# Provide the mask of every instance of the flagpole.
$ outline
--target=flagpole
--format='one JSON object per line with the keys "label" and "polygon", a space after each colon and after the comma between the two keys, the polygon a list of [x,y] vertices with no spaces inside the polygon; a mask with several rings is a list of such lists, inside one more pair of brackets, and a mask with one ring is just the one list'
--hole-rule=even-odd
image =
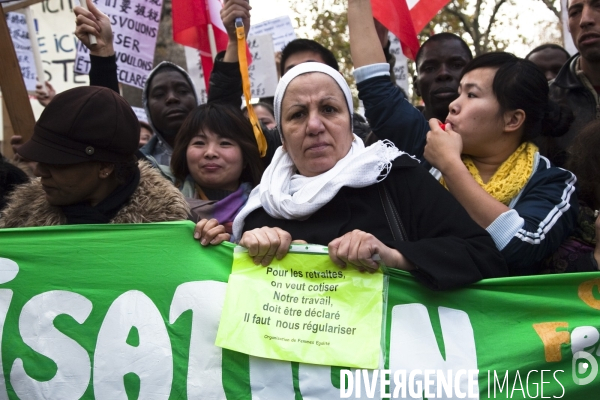
{"label": "flagpole", "polygon": [[[97,45],[97,40],[95,36],[93,34],[89,33],[88,35],[91,47]],[[87,4],[87,0],[80,0],[80,6],[87,11],[89,11],[88,5]]]}
{"label": "flagpole", "polygon": [[210,45],[210,53],[212,57],[213,61],[217,56],[217,42],[215,39],[215,31],[214,33],[212,24],[207,24],[208,34],[208,42]]}
{"label": "flagpole", "polygon": [[26,19],[31,47],[36,69],[38,82],[41,83],[42,91],[46,92],[44,71],[40,53],[39,48],[37,36],[32,13],[30,7],[25,7],[24,11]]}

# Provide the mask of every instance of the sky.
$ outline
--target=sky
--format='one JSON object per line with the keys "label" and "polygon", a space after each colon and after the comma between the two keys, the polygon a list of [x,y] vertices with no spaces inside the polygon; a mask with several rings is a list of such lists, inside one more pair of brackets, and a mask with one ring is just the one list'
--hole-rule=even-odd
{"label": "sky", "polygon": [[[506,50],[514,53],[518,56],[523,57],[528,53],[530,49],[550,40],[552,36],[547,34],[547,26],[542,25],[545,22],[556,22],[556,18],[552,12],[539,0],[513,0],[513,4],[504,4],[500,10],[501,19],[505,24],[495,32],[501,37],[509,39],[511,43]],[[249,0],[253,8],[251,12],[253,22],[256,23],[284,15],[290,15],[293,21],[295,15],[292,13],[287,0]],[[531,45],[526,45],[522,43],[519,34],[531,41]],[[561,34],[557,31],[555,36]]]}

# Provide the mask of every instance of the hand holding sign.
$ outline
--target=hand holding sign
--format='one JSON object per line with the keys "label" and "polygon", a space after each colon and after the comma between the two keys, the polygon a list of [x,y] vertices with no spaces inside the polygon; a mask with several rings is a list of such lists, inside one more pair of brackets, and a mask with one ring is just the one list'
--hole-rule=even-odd
{"label": "hand holding sign", "polygon": [[46,107],[56,94],[54,87],[46,80],[43,85],[38,83],[36,86],[36,97],[38,101],[42,106]]}
{"label": "hand holding sign", "polygon": [[274,258],[281,260],[287,253],[292,239],[289,233],[277,227],[263,227],[244,232],[239,244],[248,249],[248,253],[256,265],[262,264],[264,266],[269,265]]}
{"label": "hand holding sign", "polygon": [[[89,10],[82,7],[76,7],[73,9],[76,16],[76,29],[75,34],[80,41],[90,50],[90,54],[97,56],[106,57],[116,54],[113,47],[113,35],[111,25],[108,16],[97,9],[93,2],[88,3]],[[96,38],[96,44],[92,46],[91,37]]]}
{"label": "hand holding sign", "polygon": [[224,56],[223,61],[228,62],[239,62],[236,26],[236,20],[241,20],[245,29],[246,38],[248,35],[250,24],[250,13],[251,7],[247,0],[226,0],[220,12],[221,19],[228,35],[228,45]]}
{"label": "hand holding sign", "polygon": [[237,43],[237,39],[235,22],[238,18],[242,20],[243,25],[246,29],[246,35],[247,37],[250,26],[250,11],[252,8],[247,0],[226,0],[220,12],[221,19],[227,31],[229,41]]}
{"label": "hand holding sign", "polygon": [[414,269],[414,265],[409,261],[398,251],[385,245],[373,235],[359,230],[353,230],[338,238],[329,243],[328,247],[330,259],[337,265],[344,268],[349,264],[355,267],[360,271],[376,272],[379,267],[373,256],[378,255],[381,262],[388,267],[409,271]]}

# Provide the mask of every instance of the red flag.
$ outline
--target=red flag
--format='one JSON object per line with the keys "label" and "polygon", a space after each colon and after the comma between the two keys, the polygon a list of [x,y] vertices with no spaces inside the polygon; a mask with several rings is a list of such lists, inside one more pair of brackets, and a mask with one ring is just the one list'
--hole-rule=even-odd
{"label": "red flag", "polygon": [[213,66],[213,62],[210,45],[208,29],[208,24],[212,24],[217,52],[223,51],[227,48],[228,36],[221,20],[219,12],[223,4],[218,0],[172,0],[173,37],[174,41],[183,45],[195,48],[200,51],[202,66],[207,90],[208,90],[210,76]]}
{"label": "red flag", "polygon": [[431,20],[450,0],[372,0],[372,4],[373,16],[400,40],[404,54],[409,58],[414,60],[418,51],[419,45],[417,35]]}
{"label": "red flag", "polygon": [[450,0],[417,0],[415,4],[411,7],[409,3],[411,17],[412,17],[414,27],[417,33],[421,31],[433,18]]}
{"label": "red flag", "polygon": [[414,60],[419,49],[419,44],[409,9],[406,0],[371,0],[373,16],[400,40],[404,54],[409,58]]}

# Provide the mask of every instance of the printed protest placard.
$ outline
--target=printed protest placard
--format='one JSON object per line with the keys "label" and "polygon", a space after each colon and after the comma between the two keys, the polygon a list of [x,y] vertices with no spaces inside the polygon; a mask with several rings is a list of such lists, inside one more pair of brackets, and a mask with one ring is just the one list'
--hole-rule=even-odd
{"label": "printed protest placard", "polygon": [[274,96],[278,82],[272,36],[268,34],[257,36],[249,36],[247,40],[248,47],[252,55],[252,63],[248,68],[251,85],[251,97],[270,97]]}
{"label": "printed protest placard", "polygon": [[395,57],[394,72],[396,84],[400,87],[408,94],[408,74],[407,59],[405,55],[403,54],[400,41],[396,36],[391,33],[388,33],[389,39],[391,43],[389,51]]}
{"label": "printed protest placard", "polygon": [[[96,3],[97,7],[109,17],[114,35],[113,39],[118,69],[117,73],[119,82],[140,88],[144,87],[148,74],[152,69],[155,48],[162,7],[162,0],[101,0]],[[77,53],[74,70],[79,73],[88,74],[90,69],[89,50],[78,41],[77,48]]]}
{"label": "printed protest placard", "polygon": [[27,24],[25,15],[17,12],[6,13],[6,20],[7,24],[23,77],[27,91],[31,92],[35,91],[37,80],[37,76],[34,59],[31,47],[31,42],[29,36]]}
{"label": "printed protest placard", "polygon": [[[383,301],[383,273],[363,274],[353,269],[341,269],[331,262],[327,253],[327,247],[311,245],[307,246],[293,245],[289,253],[280,261],[274,260],[268,267],[256,266],[243,248],[236,248],[233,265],[216,342],[217,346],[260,357],[308,363],[374,369],[379,365],[380,345],[380,335]],[[313,263],[309,266],[301,262],[305,252],[318,252],[323,255],[312,256]]]}
{"label": "printed protest placard", "polygon": [[258,36],[268,34],[272,36],[273,42],[273,47],[275,52],[279,52],[284,48],[286,44],[297,38],[289,16],[283,16],[277,18],[265,21],[251,26],[249,33],[249,36]]}

